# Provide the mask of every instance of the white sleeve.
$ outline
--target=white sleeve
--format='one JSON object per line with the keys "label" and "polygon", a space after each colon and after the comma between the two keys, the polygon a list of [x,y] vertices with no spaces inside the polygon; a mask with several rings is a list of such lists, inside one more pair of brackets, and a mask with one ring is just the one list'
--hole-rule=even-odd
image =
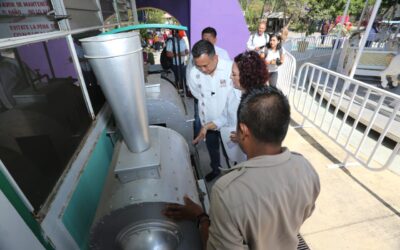
{"label": "white sleeve", "polygon": [[188,62],[186,68],[186,79],[189,79],[190,77],[190,72],[192,67],[194,67],[193,61],[193,57],[191,53],[190,52]]}
{"label": "white sleeve", "polygon": [[173,49],[172,40],[168,40],[166,46],[166,51],[171,52],[173,52]]}
{"label": "white sleeve", "polygon": [[192,95],[197,99],[201,98],[200,97],[200,92],[201,94],[200,88],[198,88],[198,84],[196,84],[196,80],[194,78],[194,72],[196,69],[196,68],[192,66],[193,67],[187,67],[186,72],[187,79],[187,83]]}
{"label": "white sleeve", "polygon": [[183,52],[187,49],[185,41],[182,39],[180,41],[180,52]]}
{"label": "white sleeve", "polygon": [[220,116],[214,120],[212,122],[217,126],[216,130],[222,129],[220,128],[223,127],[227,122],[227,112],[225,108],[224,110]]}
{"label": "white sleeve", "polygon": [[222,54],[221,57],[222,58],[227,60],[231,60],[227,51],[225,50],[223,50],[221,54]]}
{"label": "white sleeve", "polygon": [[212,121],[217,127],[216,129],[218,130],[226,124],[228,119],[227,117],[228,115],[228,98],[223,110],[220,116],[216,118],[216,119]]}
{"label": "white sleeve", "polygon": [[253,46],[254,35],[252,34],[251,34],[247,42],[247,49],[250,50],[254,50],[255,48],[254,44]]}

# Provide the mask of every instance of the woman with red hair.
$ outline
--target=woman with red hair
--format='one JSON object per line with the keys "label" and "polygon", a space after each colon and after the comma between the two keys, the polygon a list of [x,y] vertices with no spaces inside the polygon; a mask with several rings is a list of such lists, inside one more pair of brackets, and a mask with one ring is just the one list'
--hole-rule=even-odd
{"label": "woman with red hair", "polygon": [[[242,94],[253,88],[265,85],[268,80],[268,73],[264,61],[260,58],[259,54],[253,51],[249,51],[240,54],[235,57],[232,69],[231,77],[234,87],[228,96],[222,115],[213,121],[206,124],[202,127],[199,133],[193,142],[195,144],[204,139],[208,130],[218,130],[222,127],[236,127],[237,119],[237,111],[241,98]],[[234,134],[230,137],[234,142],[236,139],[236,135]]]}

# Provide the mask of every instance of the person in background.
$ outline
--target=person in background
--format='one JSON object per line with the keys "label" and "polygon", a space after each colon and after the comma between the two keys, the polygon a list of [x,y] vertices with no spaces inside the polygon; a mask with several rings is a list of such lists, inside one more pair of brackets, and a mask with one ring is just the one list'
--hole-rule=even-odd
{"label": "person in background", "polygon": [[[232,67],[231,79],[232,79],[234,87],[229,94],[222,114],[214,120],[204,124],[199,133],[192,143],[196,144],[205,138],[208,131],[212,131],[221,129],[221,127],[234,127],[237,123],[237,111],[242,94],[247,92],[253,88],[260,87],[266,85],[268,78],[268,73],[264,62],[256,52],[252,51],[248,51],[240,54],[235,57]],[[236,133],[234,132],[231,136],[231,140],[237,143]],[[245,156],[240,158],[245,159]]]}
{"label": "person in background", "polygon": [[165,42],[166,40],[167,42],[168,36],[166,30],[164,30],[162,35]]}
{"label": "person in background", "polygon": [[331,33],[335,26],[335,24],[333,20],[330,24],[328,34]]}
{"label": "person in background", "polygon": [[197,220],[204,249],[212,250],[251,249],[297,249],[299,241],[297,236],[304,221],[311,216],[314,210],[316,201],[320,191],[320,181],[317,173],[310,163],[300,154],[291,151],[281,145],[287,134],[290,121],[290,107],[287,99],[282,92],[271,86],[266,86],[261,88],[255,88],[243,95],[237,114],[237,132],[239,145],[247,155],[248,160],[237,165],[226,174],[216,181],[211,191],[210,210],[209,216],[204,212],[201,206],[195,203],[188,197],[184,195],[184,205],[178,204],[168,204],[162,212],[166,217],[177,220]]}
{"label": "person in background", "polygon": [[266,28],[266,23],[264,22],[260,22],[258,26],[258,29],[256,33],[251,34],[247,42],[247,49],[251,51],[252,50],[257,51],[255,52],[259,53],[263,58],[264,54],[266,44],[269,42],[269,36],[266,32],[265,34]]}
{"label": "person in background", "polygon": [[[192,51],[193,60],[195,67],[191,67],[188,76],[188,85],[192,94],[198,101],[198,109],[201,125],[204,125],[220,116],[224,108],[228,95],[232,89],[232,83],[230,78],[232,66],[232,62],[218,57],[215,52],[214,45],[206,40],[200,40],[193,46]],[[206,181],[210,181],[217,177],[220,173],[220,135],[218,130],[213,131],[209,131],[206,136],[206,144],[209,154],[211,162],[210,164],[212,171],[205,176]]]}
{"label": "person in background", "polygon": [[270,40],[267,46],[267,49],[265,53],[265,64],[267,65],[269,76],[269,85],[272,86],[276,87],[278,78],[278,67],[282,64],[284,63],[285,59],[284,51],[282,47],[281,41],[281,37],[278,35],[275,34],[271,35]]}
{"label": "person in background", "polygon": [[322,26],[321,31],[321,44],[324,44],[325,39],[329,32],[330,26],[329,20],[326,20]]}
{"label": "person in background", "polygon": [[202,30],[202,39],[211,42],[214,46],[216,54],[221,58],[226,60],[230,60],[230,58],[228,52],[224,49],[221,48],[216,45],[217,43],[217,31],[212,27],[206,27],[206,28]]}
{"label": "person in background", "polygon": [[379,33],[378,26],[378,25],[375,21],[372,25],[371,29],[368,35],[365,47],[372,47],[372,43],[376,40],[377,36],[377,34]]}
{"label": "person in background", "polygon": [[189,51],[183,38],[184,36],[184,31],[181,30],[178,32],[175,31],[175,37],[172,39],[167,41],[166,48],[167,53],[167,57],[173,58],[172,63],[172,69],[174,73],[175,81],[176,86],[180,89],[183,89],[183,83],[184,85],[186,81],[185,66],[185,56],[189,54]]}

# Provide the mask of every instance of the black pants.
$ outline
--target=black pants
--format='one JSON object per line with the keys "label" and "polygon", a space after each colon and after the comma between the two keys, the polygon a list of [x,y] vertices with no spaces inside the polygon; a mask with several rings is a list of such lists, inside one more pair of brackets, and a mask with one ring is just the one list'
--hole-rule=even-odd
{"label": "black pants", "polygon": [[183,64],[179,65],[172,65],[172,69],[174,74],[176,87],[179,89],[183,89],[183,84],[187,83],[186,82],[186,66]]}
{"label": "black pants", "polygon": [[220,161],[220,133],[219,131],[215,131],[209,130],[208,132],[207,130],[206,140],[207,150],[208,150],[211,161],[210,165],[213,171],[216,172],[220,172],[219,167],[221,166]]}
{"label": "black pants", "polygon": [[324,44],[326,36],[327,35],[323,35],[322,33],[321,38],[321,44]]}
{"label": "black pants", "polygon": [[269,72],[269,77],[268,81],[270,86],[277,87],[278,74],[277,70],[276,72]]}

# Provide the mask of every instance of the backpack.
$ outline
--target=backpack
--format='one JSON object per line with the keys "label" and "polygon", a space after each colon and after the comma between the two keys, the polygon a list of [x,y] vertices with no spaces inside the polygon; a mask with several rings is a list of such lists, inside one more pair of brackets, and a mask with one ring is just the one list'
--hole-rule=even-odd
{"label": "backpack", "polygon": [[160,57],[160,62],[163,69],[166,70],[170,69],[172,67],[173,61],[172,61],[173,59],[167,56],[167,53],[166,46],[165,46],[162,51]]}

